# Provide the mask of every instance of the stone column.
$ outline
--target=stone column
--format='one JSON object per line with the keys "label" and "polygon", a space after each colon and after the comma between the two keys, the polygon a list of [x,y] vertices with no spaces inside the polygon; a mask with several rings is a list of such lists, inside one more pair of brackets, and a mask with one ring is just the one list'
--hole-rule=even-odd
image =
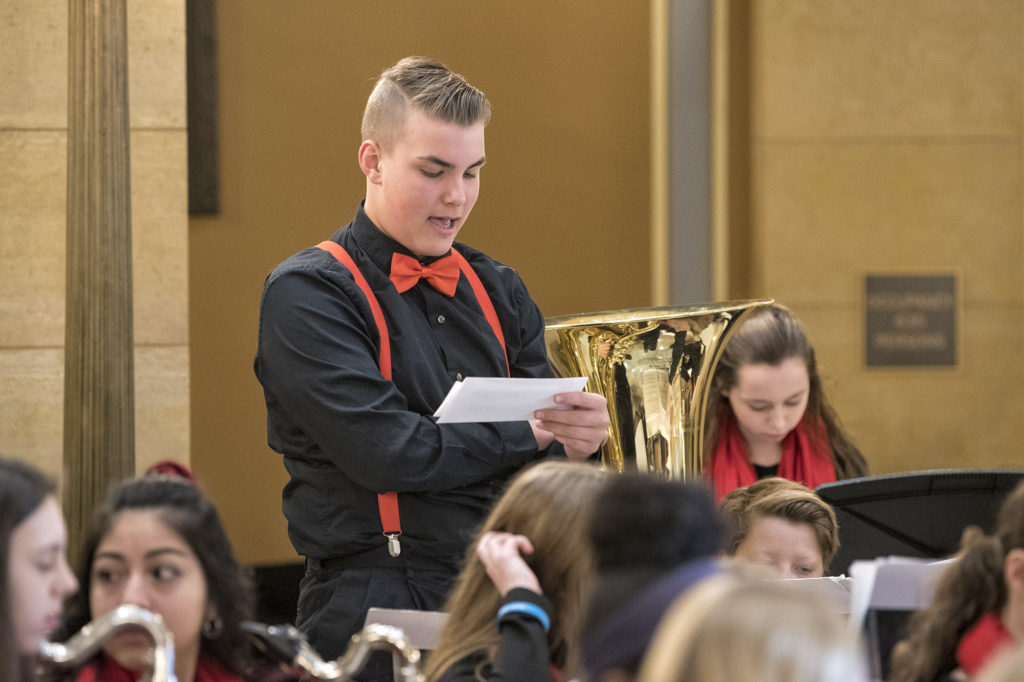
{"label": "stone column", "polygon": [[81,543],[82,532],[94,508],[102,500],[111,482],[134,474],[134,409],[130,183],[126,13],[125,0],[69,0],[69,90],[68,94],[66,308],[63,484],[65,513],[68,520],[73,558]]}

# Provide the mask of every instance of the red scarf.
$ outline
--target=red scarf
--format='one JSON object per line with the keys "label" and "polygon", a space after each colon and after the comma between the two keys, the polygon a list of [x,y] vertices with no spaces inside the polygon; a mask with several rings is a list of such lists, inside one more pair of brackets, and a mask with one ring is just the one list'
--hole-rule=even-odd
{"label": "red scarf", "polygon": [[[835,481],[836,477],[831,451],[824,436],[824,426],[820,425],[821,436],[811,433],[805,418],[782,440],[782,453],[777,476],[799,482],[812,489],[818,485]],[[711,456],[705,478],[712,482],[716,501],[720,502],[731,490],[754,483],[758,478],[748,455],[747,448],[732,411],[728,404],[723,404],[719,414],[719,425],[718,443]]]}
{"label": "red scarf", "polygon": [[[124,668],[106,654],[102,654],[100,658],[83,668],[77,677],[75,682],[138,682],[140,674]],[[208,656],[202,656],[197,665],[195,677],[195,682],[242,682],[241,678],[227,672],[216,659]]]}
{"label": "red scarf", "polygon": [[982,616],[976,624],[968,630],[961,640],[957,650],[957,660],[960,666],[971,678],[998,652],[1007,647],[1012,647],[1018,644],[996,613],[990,613]]}

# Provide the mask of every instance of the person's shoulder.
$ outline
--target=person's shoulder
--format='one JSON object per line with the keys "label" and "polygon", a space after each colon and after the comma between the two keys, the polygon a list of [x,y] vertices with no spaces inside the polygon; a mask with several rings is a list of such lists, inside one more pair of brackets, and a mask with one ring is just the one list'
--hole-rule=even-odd
{"label": "person's shoulder", "polygon": [[461,254],[478,275],[483,279],[495,278],[500,280],[507,285],[513,283],[521,286],[522,280],[515,268],[500,261],[479,250],[460,242],[455,242],[452,247]]}
{"label": "person's shoulder", "polygon": [[454,242],[451,247],[457,251],[468,261],[473,265],[480,264],[495,267],[509,267],[480,250],[461,242]]}
{"label": "person's shoulder", "polygon": [[279,276],[282,274],[295,270],[307,269],[311,267],[316,267],[323,263],[329,262],[324,256],[329,254],[322,249],[315,246],[308,246],[286,258],[277,265],[270,273],[270,277]]}
{"label": "person's shoulder", "polygon": [[311,245],[293,254],[277,265],[268,275],[265,281],[264,290],[268,289],[279,280],[293,276],[301,278],[310,276],[319,277],[327,273],[333,279],[339,276],[348,279],[352,278],[351,272],[339,263],[333,254],[317,245]]}
{"label": "person's shoulder", "polygon": [[[306,246],[285,259],[270,271],[265,282],[265,288],[279,278],[291,273],[333,269],[337,270],[337,259],[328,251],[319,246],[320,242]],[[352,252],[351,234],[354,221],[336,230],[327,241],[333,241]]]}
{"label": "person's shoulder", "polygon": [[312,307],[327,309],[341,308],[347,311],[361,310],[367,306],[367,299],[351,270],[339,261],[328,251],[312,246],[291,256],[277,266],[266,278],[260,300],[261,321],[267,316],[286,319]]}

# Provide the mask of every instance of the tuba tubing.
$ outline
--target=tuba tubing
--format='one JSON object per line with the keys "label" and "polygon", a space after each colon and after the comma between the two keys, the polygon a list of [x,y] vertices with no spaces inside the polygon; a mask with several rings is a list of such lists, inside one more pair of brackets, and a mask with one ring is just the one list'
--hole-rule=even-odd
{"label": "tuba tubing", "polygon": [[148,674],[143,676],[140,682],[178,682],[174,672],[174,659],[173,636],[167,629],[159,615],[136,606],[122,605],[109,613],[88,623],[64,644],[45,641],[41,644],[40,654],[44,662],[57,668],[69,668],[83,663],[96,653],[106,640],[119,631],[126,628],[142,628],[153,641],[152,667]]}
{"label": "tuba tubing", "polygon": [[260,642],[269,656],[317,680],[350,681],[364,669],[372,652],[376,650],[391,651],[402,663],[395,673],[397,682],[424,682],[424,677],[420,670],[420,652],[410,644],[403,631],[395,627],[377,623],[368,624],[358,633],[354,635],[343,655],[336,660],[326,661],[311,647],[301,632],[292,625],[273,626],[254,622],[244,622],[243,629]]}
{"label": "tuba tubing", "polygon": [[601,451],[601,462],[618,472],[637,471],[669,478],[695,480],[703,474],[703,433],[710,380],[723,348],[740,321],[751,312],[774,302],[770,300],[745,300],[676,307],[656,307],[561,316],[546,319],[545,341],[549,359],[556,376],[587,376],[587,389],[606,397],[610,418],[609,439]]}

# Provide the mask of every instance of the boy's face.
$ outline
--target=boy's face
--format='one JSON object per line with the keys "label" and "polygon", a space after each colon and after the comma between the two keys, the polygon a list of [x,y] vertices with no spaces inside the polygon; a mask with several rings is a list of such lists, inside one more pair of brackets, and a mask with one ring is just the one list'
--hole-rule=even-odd
{"label": "boy's face", "polygon": [[736,557],[751,562],[769,566],[787,579],[820,577],[824,576],[825,569],[823,556],[813,527],[807,523],[793,522],[784,518],[772,516],[761,516],[753,519],[746,538],[737,548]]}
{"label": "boy's face", "polygon": [[401,135],[387,150],[380,149],[375,172],[368,172],[367,214],[381,230],[420,257],[437,257],[447,253],[477,200],[480,184],[480,172],[485,160],[483,123],[464,126],[439,120],[412,108],[408,113]]}

